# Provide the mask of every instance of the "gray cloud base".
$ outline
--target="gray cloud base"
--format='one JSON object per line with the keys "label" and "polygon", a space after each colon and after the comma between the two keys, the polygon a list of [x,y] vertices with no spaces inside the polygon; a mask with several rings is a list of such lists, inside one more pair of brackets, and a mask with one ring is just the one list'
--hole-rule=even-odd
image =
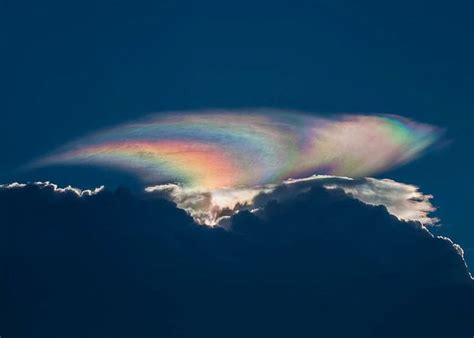
{"label": "gray cloud base", "polygon": [[0,319],[2,335],[14,337],[234,337],[251,336],[266,337],[436,337],[463,338],[473,334],[474,285],[458,249],[451,241],[431,235],[420,223],[402,221],[389,214],[385,207],[367,205],[340,190],[313,186],[302,191],[289,185],[275,189],[272,197],[288,195],[293,197],[276,199],[265,195],[258,196],[259,212],[242,211],[228,217],[228,230],[197,225],[191,217],[173,203],[151,194],[134,195],[124,189],[81,194],[71,189],[61,190],[50,184],[0,187],[0,246],[2,250],[0,288],[3,298]]}

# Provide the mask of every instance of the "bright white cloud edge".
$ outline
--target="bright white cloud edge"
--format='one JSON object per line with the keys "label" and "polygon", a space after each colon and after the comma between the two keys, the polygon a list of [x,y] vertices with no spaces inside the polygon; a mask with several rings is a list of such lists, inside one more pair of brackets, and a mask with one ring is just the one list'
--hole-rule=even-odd
{"label": "bright white cloud edge", "polygon": [[[363,202],[370,205],[384,205],[390,213],[401,220],[420,222],[424,226],[432,226],[438,224],[439,220],[431,215],[436,209],[431,202],[433,195],[423,194],[416,185],[402,183],[389,179],[361,178],[356,179],[345,177],[322,175],[314,175],[306,178],[285,180],[282,185],[292,186],[297,193],[305,192],[315,185],[324,187],[328,189],[342,189],[346,193]],[[263,206],[256,204],[254,198],[262,193],[270,194],[273,199],[283,199],[288,197],[272,194],[279,185],[268,185],[250,188],[233,188],[205,191],[185,188],[178,184],[164,184],[146,187],[145,191],[149,193],[160,193],[172,200],[181,208],[187,211],[198,223],[213,226],[219,225],[220,218],[232,211],[238,212],[243,206],[247,209],[257,209]]]}
{"label": "bright white cloud edge", "polygon": [[[423,230],[433,237],[449,242],[464,261],[467,270],[467,264],[464,258],[464,252],[461,246],[455,243],[448,237],[433,235],[426,227],[439,225],[440,220],[430,214],[437,210],[431,202],[433,195],[422,193],[418,186],[399,182],[390,179],[362,178],[354,178],[324,175],[314,175],[306,178],[284,180],[281,185],[268,185],[252,188],[222,189],[211,191],[202,191],[185,188],[178,184],[171,183],[146,187],[145,192],[158,194],[171,200],[180,208],[184,210],[200,224],[211,226],[226,226],[231,215],[244,209],[256,212],[265,205],[257,204],[255,197],[264,194],[268,195],[266,202],[270,199],[283,200],[308,191],[314,186],[321,186],[328,189],[341,189],[346,193],[368,205],[384,205],[388,212],[400,220],[417,222]],[[279,194],[274,191],[280,186],[288,186],[295,188],[288,194]]]}
{"label": "bright white cloud edge", "polygon": [[[313,186],[317,185],[330,189],[340,188],[355,198],[369,205],[384,205],[390,213],[401,220],[418,222],[423,229],[432,236],[450,243],[463,260],[468,271],[462,247],[447,237],[433,235],[425,226],[434,226],[439,223],[439,219],[430,215],[436,209],[431,202],[432,195],[423,194],[417,186],[398,182],[390,179],[360,178],[355,179],[347,177],[320,175],[314,175],[306,178],[285,180],[280,186],[298,187],[291,194],[278,196],[274,192],[279,185],[268,185],[260,187],[236,189],[223,189],[212,191],[200,191],[183,188],[178,184],[170,183],[146,187],[144,192],[158,194],[175,202],[179,208],[183,209],[200,224],[211,226],[218,226],[222,224],[233,214],[244,208],[254,212],[259,210],[264,205],[255,205],[254,200],[258,195],[266,194],[272,199],[285,199],[308,190]],[[29,185],[52,189],[56,193],[71,193],[80,198],[88,197],[100,194],[106,188],[102,185],[93,189],[81,189],[69,186],[62,188],[53,183],[37,181],[32,183],[18,183],[0,184],[0,189],[22,189]]]}

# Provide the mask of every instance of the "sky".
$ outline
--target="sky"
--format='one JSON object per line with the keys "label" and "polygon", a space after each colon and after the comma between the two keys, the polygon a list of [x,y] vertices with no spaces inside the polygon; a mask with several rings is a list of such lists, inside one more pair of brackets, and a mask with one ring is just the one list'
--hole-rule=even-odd
{"label": "sky", "polygon": [[[6,221],[0,224],[1,269],[0,284],[0,326],[8,331],[1,336],[64,337],[69,327],[77,327],[84,338],[122,333],[132,336],[240,336],[249,331],[283,337],[316,333],[338,336],[391,337],[413,334],[421,336],[471,337],[474,295],[471,275],[474,271],[474,184],[470,181],[474,168],[474,2],[467,0],[446,1],[428,0],[373,1],[329,0],[303,1],[52,1],[0,0],[0,210]],[[311,119],[341,121],[343,116],[379,118],[394,115],[434,127],[439,138],[413,154],[407,146],[408,163],[393,166],[404,157],[383,150],[383,163],[365,157],[364,164],[378,164],[377,169],[365,170],[358,177],[312,176],[297,180],[264,181],[266,171],[250,171],[238,146],[231,158],[239,164],[229,170],[232,183],[240,182],[241,167],[256,176],[243,183],[262,184],[226,193],[211,191],[222,202],[216,210],[209,202],[211,192],[190,190],[186,185],[144,183],[133,173],[108,167],[37,165],[46,162],[73,161],[74,140],[79,140],[85,157],[92,140],[109,137],[103,130],[114,126],[120,141],[134,122],[202,112],[233,111],[251,119],[256,108],[269,112],[270,121],[278,121],[280,113],[304,113]],[[266,125],[263,129],[279,139],[264,139],[264,144],[278,144],[285,155],[288,135]],[[208,173],[207,188],[221,188],[229,177],[218,172]],[[308,160],[295,161],[324,172],[305,173],[350,176],[351,172],[327,172]],[[309,125],[305,123],[288,134],[297,140]],[[202,167],[184,174],[206,173],[207,156]],[[376,141],[398,148],[380,133]],[[272,169],[278,170],[279,157],[269,157]],[[53,181],[20,186],[10,182]],[[298,166],[286,168],[291,175],[300,173]],[[314,328],[312,313],[320,320],[321,326]],[[222,115],[213,122],[228,124]],[[342,158],[358,155],[351,151]]]}
{"label": "sky", "polygon": [[86,168],[27,172],[20,170],[23,166],[70,141],[101,128],[140,118],[152,112],[222,108],[265,107],[306,111],[321,114],[346,113],[394,113],[445,129],[445,142],[425,156],[405,166],[377,175],[419,186],[423,192],[436,196],[433,202],[438,208],[437,215],[442,221],[442,233],[462,244],[470,261],[474,263],[473,208],[473,184],[468,180],[473,171],[474,67],[472,2],[402,1],[391,3],[375,1],[302,1],[213,2],[145,1],[134,3],[110,1],[72,3],[1,0],[0,4],[2,51],[0,90],[1,95],[0,180],[5,183],[17,180],[47,179],[62,184],[71,184],[83,187],[135,185],[134,179],[126,175]]}

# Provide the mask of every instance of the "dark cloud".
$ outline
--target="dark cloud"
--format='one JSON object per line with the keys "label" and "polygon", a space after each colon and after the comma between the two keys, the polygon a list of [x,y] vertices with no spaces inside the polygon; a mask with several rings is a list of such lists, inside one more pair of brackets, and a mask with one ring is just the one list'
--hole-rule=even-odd
{"label": "dark cloud", "polygon": [[472,337],[474,320],[474,285],[458,250],[449,240],[433,236],[418,223],[401,221],[388,213],[384,207],[370,206],[350,197],[340,189],[328,190],[316,185],[287,199],[259,201],[263,206],[257,214],[243,210],[229,218],[229,230],[197,225],[192,218],[174,204],[150,194],[134,195],[125,190],[78,193],[73,189],[60,190],[50,184],[0,187],[0,209],[2,220],[0,228],[1,258],[1,335],[7,337],[337,337]]}

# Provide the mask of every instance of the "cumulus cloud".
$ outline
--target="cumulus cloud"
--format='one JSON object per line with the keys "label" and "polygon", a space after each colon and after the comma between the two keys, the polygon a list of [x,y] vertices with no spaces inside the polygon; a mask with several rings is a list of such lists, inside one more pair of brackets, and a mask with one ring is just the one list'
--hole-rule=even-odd
{"label": "cumulus cloud", "polygon": [[[429,337],[462,338],[472,334],[474,310],[474,283],[466,269],[460,248],[447,239],[434,236],[418,223],[401,220],[389,214],[385,207],[369,205],[352,197],[341,189],[329,189],[317,184],[310,186],[293,182],[252,198],[260,209],[253,213],[243,208],[228,216],[228,229],[197,225],[187,213],[161,196],[175,190],[175,186],[156,188],[154,194],[133,194],[123,189],[115,191],[104,190],[91,194],[77,194],[74,189],[61,189],[52,184],[6,185],[0,188],[0,249],[0,290],[2,296],[0,326],[7,337],[62,337],[74,335],[82,337],[183,337],[234,338],[252,335],[272,338],[295,337]],[[201,199],[182,199],[183,203],[208,205],[205,196]]]}
{"label": "cumulus cloud", "polygon": [[393,215],[402,220],[417,221],[424,225],[435,225],[440,221],[431,215],[436,209],[431,202],[433,196],[420,192],[417,186],[398,182],[388,179],[362,178],[356,179],[345,177],[322,175],[316,175],[299,179],[289,179],[278,185],[267,185],[248,189],[222,189],[205,191],[186,188],[176,184],[159,185],[147,187],[145,191],[151,193],[156,193],[175,202],[181,208],[187,211],[198,223],[214,226],[224,222],[228,219],[228,216],[243,209],[256,211],[270,200],[282,200],[291,198],[316,186],[320,186],[330,189],[341,189],[355,198],[369,205],[383,205]]}

